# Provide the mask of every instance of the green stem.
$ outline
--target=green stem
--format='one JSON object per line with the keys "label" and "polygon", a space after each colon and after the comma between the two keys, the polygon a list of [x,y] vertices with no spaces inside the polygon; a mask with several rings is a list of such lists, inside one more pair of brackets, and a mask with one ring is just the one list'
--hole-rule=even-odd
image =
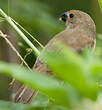
{"label": "green stem", "polygon": [[11,19],[10,17],[6,15],[2,9],[0,7],[0,13],[6,20],[15,30],[25,41],[33,50],[38,57],[40,53],[39,51],[32,43],[23,33],[15,24]]}
{"label": "green stem", "polygon": [[8,15],[10,15],[10,1],[8,0]]}
{"label": "green stem", "polygon": [[37,40],[27,31],[25,30],[27,29],[25,29],[17,22],[12,18],[10,19],[17,25],[26,33],[36,42],[37,42],[42,49],[45,47]]}
{"label": "green stem", "polygon": [[100,8],[101,8],[101,12],[102,10],[102,0],[98,0]]}

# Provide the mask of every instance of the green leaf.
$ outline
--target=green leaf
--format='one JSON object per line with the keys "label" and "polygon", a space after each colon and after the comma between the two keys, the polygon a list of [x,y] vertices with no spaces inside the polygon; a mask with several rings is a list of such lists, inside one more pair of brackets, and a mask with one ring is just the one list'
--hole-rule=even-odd
{"label": "green leaf", "polygon": [[22,104],[14,103],[6,101],[1,101],[0,99],[0,110],[68,110],[68,108],[64,108],[64,107],[59,105],[55,105],[54,103],[50,101],[48,97],[43,94],[39,92],[35,97],[31,104]]}
{"label": "green leaf", "polygon": [[[74,97],[76,95],[74,95],[76,92],[72,88],[71,86],[65,85],[62,83],[48,76],[41,74],[37,72],[36,71],[32,72],[27,69],[23,67],[18,66],[13,64],[9,64],[2,62],[0,62],[0,73],[4,73],[8,75],[10,75],[20,81],[32,88],[38,90],[47,95],[51,98],[52,98],[55,103],[60,104],[64,106],[70,107],[75,101],[76,97]],[[74,94],[72,94],[73,92]],[[73,99],[72,97],[73,96]]]}
{"label": "green leaf", "polygon": [[[61,51],[59,55],[58,52],[54,51],[55,52],[44,52],[42,56],[43,56],[42,59],[44,59],[44,60],[48,65],[53,72],[54,74],[55,72],[56,76],[62,79],[66,82],[72,86],[77,89],[82,96],[92,98],[90,99],[96,100],[98,93],[99,90],[97,84],[96,86],[96,82],[91,75],[91,74],[88,69],[89,69],[89,65],[87,60],[87,63],[80,56],[73,52],[69,49],[65,47],[60,48]],[[59,44],[58,49],[60,46]]]}
{"label": "green leaf", "polygon": [[16,104],[9,102],[4,101],[0,101],[0,110],[26,110],[27,106],[22,104]]}
{"label": "green leaf", "polygon": [[93,76],[96,80],[96,82],[97,80],[99,84],[101,82],[102,84],[102,61],[99,59],[95,59],[94,63],[91,64],[90,69],[91,72]]}
{"label": "green leaf", "polygon": [[[41,102],[42,105],[37,105],[39,106],[32,104],[20,104],[16,103],[16,104],[11,102],[3,101],[0,100],[0,110],[70,110],[67,108],[62,107],[64,106],[60,106],[53,104],[51,104],[47,106],[43,106],[43,103]],[[43,97],[40,97],[40,101],[41,99]],[[39,104],[39,99],[38,102]],[[35,102],[36,104],[36,101]]]}
{"label": "green leaf", "polygon": [[34,98],[31,103],[31,106],[42,107],[44,108],[49,106],[50,104],[51,106],[49,98],[47,95],[43,94],[40,92],[38,92],[36,96]]}
{"label": "green leaf", "polygon": [[101,10],[102,10],[102,0],[98,0]]}
{"label": "green leaf", "polygon": [[43,94],[39,92],[38,93],[36,97],[35,95],[35,97],[31,104],[30,105],[31,107],[42,108],[41,110],[43,109],[44,110],[70,110],[68,108],[62,107],[64,106],[54,104],[51,100],[52,99],[50,99],[46,96]]}

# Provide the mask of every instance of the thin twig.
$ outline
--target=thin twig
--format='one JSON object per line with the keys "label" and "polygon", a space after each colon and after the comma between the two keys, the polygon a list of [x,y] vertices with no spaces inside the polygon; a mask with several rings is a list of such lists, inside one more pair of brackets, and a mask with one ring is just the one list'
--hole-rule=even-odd
{"label": "thin twig", "polygon": [[8,41],[7,35],[2,33],[2,31],[0,31],[0,36],[5,39],[5,40],[11,48],[17,55],[26,66],[28,69],[32,71],[28,65],[22,57],[17,50],[9,40]]}

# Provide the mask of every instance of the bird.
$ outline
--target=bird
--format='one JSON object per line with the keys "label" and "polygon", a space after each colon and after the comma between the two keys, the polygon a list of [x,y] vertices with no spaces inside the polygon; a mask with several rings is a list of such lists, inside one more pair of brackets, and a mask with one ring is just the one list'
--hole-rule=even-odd
{"label": "bird", "polygon": [[[65,24],[65,29],[61,32],[54,36],[46,45],[42,51],[46,51],[47,49],[49,50],[54,48],[54,44],[58,41],[60,41],[65,45],[68,47],[69,47],[76,52],[79,53],[83,51],[83,49],[87,48],[91,48],[94,49],[96,45],[96,27],[94,22],[90,16],[86,13],[82,11],[78,10],[70,10],[66,12],[65,12],[61,15],[60,20],[62,20]],[[31,89],[26,86],[23,85],[17,92],[16,96],[15,96],[13,101],[16,103],[20,103],[27,104],[31,103],[32,100],[36,93],[37,92]],[[33,68],[37,71],[43,73],[48,74],[52,74],[51,70],[48,67],[45,63],[40,60],[41,55],[40,54],[37,58]]]}

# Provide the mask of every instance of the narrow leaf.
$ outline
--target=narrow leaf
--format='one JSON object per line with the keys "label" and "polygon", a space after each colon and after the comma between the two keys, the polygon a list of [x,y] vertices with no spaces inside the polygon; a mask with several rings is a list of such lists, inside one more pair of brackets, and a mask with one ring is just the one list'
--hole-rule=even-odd
{"label": "narrow leaf", "polygon": [[72,93],[74,93],[72,88],[70,86],[66,85],[64,85],[60,82],[52,78],[45,75],[41,74],[37,72],[36,71],[32,72],[27,69],[13,64],[9,64],[2,62],[0,62],[0,73],[4,73],[8,75],[10,75],[20,81],[32,88],[40,91],[43,93],[44,93],[50,97],[53,98],[55,103],[60,104],[64,106],[70,107],[71,106],[73,102],[71,101],[75,100],[74,98],[75,98],[77,97],[73,97],[73,99],[72,99],[71,95],[72,96]]}
{"label": "narrow leaf", "polygon": [[102,10],[102,0],[98,0],[101,10]]}

